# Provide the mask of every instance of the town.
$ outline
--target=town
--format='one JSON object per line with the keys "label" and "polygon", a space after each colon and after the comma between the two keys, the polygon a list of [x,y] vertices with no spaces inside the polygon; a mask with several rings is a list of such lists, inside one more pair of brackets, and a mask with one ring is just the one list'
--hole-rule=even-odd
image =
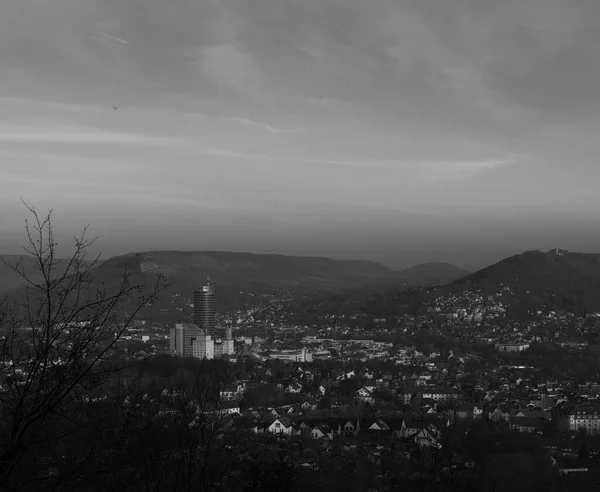
{"label": "town", "polygon": [[[270,302],[244,312],[215,314],[217,331],[224,333],[214,341],[197,342],[198,325],[176,322],[167,335],[164,328],[139,321],[119,345],[132,358],[178,354],[175,339],[190,341],[187,355],[202,360],[219,358],[244,369],[220,388],[218,410],[226,427],[233,431],[290,440],[309,440],[331,453],[340,446],[356,451],[358,443],[370,443],[360,452],[375,465],[373,473],[380,485],[401,469],[404,477],[433,478],[431,470],[424,472],[423,463],[439,463],[439,453],[449,453],[442,476],[471,477],[482,454],[476,443],[488,438],[501,447],[506,439],[516,446],[534,447],[546,458],[550,468],[566,480],[585,481],[595,477],[600,464],[600,347],[597,343],[600,314],[576,318],[570,312],[534,312],[530,321],[508,320],[502,294],[484,297],[481,293],[465,291],[462,296],[436,298],[421,314],[394,319],[372,318],[368,330],[350,323],[357,315],[323,315],[317,325],[305,326],[287,323],[289,305],[286,301]],[[312,458],[300,459],[298,466],[319,470],[319,461]],[[230,352],[213,348],[231,342]]]}

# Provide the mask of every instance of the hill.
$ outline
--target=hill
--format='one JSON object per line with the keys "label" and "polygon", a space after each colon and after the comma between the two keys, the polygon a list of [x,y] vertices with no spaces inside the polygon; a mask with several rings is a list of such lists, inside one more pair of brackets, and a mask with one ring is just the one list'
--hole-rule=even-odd
{"label": "hill", "polygon": [[[29,255],[0,255],[4,262],[0,260],[0,293],[17,289],[23,285],[23,278],[6,264],[14,265],[20,262],[26,273],[31,280],[35,282],[39,282],[44,279],[40,271],[36,269],[37,265],[34,257]],[[67,260],[65,259],[58,264],[57,273],[63,272],[67,265]],[[84,260],[84,263],[90,264],[93,260]]]}
{"label": "hill", "polygon": [[583,254],[554,249],[548,252],[529,251],[504,259],[497,263],[442,285],[416,285],[401,289],[387,287],[368,289],[343,296],[322,296],[317,300],[308,299],[298,304],[294,318],[304,323],[315,322],[320,316],[333,314],[347,316],[357,314],[371,319],[375,317],[392,318],[405,314],[416,314],[439,302],[447,306],[460,304],[468,292],[479,292],[485,296],[499,296],[511,319],[526,319],[538,310],[546,312],[551,311],[566,310],[581,316],[591,312],[600,312],[600,254]]}
{"label": "hill", "polygon": [[399,271],[398,275],[402,278],[406,279],[407,283],[414,285],[443,284],[449,283],[465,276],[469,275],[469,271],[448,263],[438,262],[430,262],[416,265],[412,267]]}
{"label": "hill", "polygon": [[[153,251],[128,254],[109,258],[94,269],[92,289],[104,284],[110,290],[114,289],[120,282],[124,273],[129,272],[131,276],[130,283],[152,285],[156,274],[162,274],[171,285],[157,303],[144,314],[148,317],[165,319],[186,316],[191,313],[192,292],[199,286],[203,285],[209,276],[217,291],[217,310],[227,311],[265,303],[277,299],[297,299],[310,296],[320,292],[335,292],[384,286],[400,285],[405,281],[394,271],[378,263],[357,260],[343,261],[319,257],[305,257],[228,252]],[[17,300],[22,299],[22,288],[10,292],[10,297]]]}
{"label": "hill", "polygon": [[522,312],[535,309],[548,309],[553,310],[566,309],[578,314],[600,310],[600,254],[577,253],[558,249],[554,249],[547,252],[529,251],[511,257],[459,279],[440,289],[440,293],[449,294],[469,289],[479,289],[485,294],[496,294],[502,290],[514,312]]}

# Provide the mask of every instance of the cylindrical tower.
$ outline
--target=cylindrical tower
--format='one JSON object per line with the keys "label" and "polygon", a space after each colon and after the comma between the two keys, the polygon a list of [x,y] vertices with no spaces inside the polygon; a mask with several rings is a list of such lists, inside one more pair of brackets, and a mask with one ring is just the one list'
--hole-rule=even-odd
{"label": "cylindrical tower", "polygon": [[215,292],[213,286],[208,284],[194,291],[194,324],[204,330],[205,334],[214,337],[216,336],[215,317],[216,312],[215,303]]}

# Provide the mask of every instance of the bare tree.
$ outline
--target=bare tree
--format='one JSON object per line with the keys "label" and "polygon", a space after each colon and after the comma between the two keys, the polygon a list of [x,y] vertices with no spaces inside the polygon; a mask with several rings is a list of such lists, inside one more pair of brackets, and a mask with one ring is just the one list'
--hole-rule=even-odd
{"label": "bare tree", "polygon": [[[157,275],[154,285],[132,285],[130,272],[126,272],[116,285],[95,287],[92,282],[99,256],[88,261],[89,248],[96,240],[86,240],[87,226],[74,241],[74,253],[66,260],[57,259],[57,245],[51,220],[52,210],[43,218],[31,207],[23,202],[33,217],[25,226],[28,244],[24,251],[34,259],[34,267],[41,275],[42,281],[33,280],[22,260],[12,264],[0,259],[23,279],[24,288],[21,299],[12,305],[5,301],[0,348],[0,490],[54,490],[73,480],[83,462],[75,460],[65,469],[73,439],[86,435],[92,440],[100,437],[98,423],[89,418],[89,395],[107,383],[121,368],[106,361],[127,328],[142,309],[153,302],[167,286],[162,277]],[[87,463],[95,460],[98,446],[92,443],[87,447]]]}

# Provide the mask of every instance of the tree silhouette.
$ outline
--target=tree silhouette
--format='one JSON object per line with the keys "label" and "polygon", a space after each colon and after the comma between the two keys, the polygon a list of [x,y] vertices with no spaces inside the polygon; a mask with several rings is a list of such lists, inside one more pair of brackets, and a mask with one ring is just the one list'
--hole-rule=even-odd
{"label": "tree silhouette", "polygon": [[[73,444],[76,436],[92,437],[99,428],[92,429],[96,412],[105,412],[108,404],[88,405],[86,401],[90,394],[103,387],[121,368],[105,362],[124,332],[143,307],[153,302],[167,285],[159,275],[152,286],[132,285],[129,273],[125,273],[119,283],[110,289],[103,285],[95,289],[91,286],[99,256],[90,262],[86,259],[93,241],[85,238],[87,226],[74,242],[74,253],[66,260],[59,260],[50,212],[43,218],[31,207],[23,202],[33,217],[32,223],[25,221],[28,244],[24,251],[34,259],[35,268],[41,275],[42,281],[32,280],[22,260],[12,263],[1,260],[23,279],[24,289],[18,301],[3,303],[2,326],[3,331],[0,346],[0,372],[3,380],[0,395],[0,490],[54,490],[75,477],[79,462],[70,460],[69,444]],[[92,461],[100,449],[90,442],[83,460]],[[78,443],[85,447],[85,438]]]}

